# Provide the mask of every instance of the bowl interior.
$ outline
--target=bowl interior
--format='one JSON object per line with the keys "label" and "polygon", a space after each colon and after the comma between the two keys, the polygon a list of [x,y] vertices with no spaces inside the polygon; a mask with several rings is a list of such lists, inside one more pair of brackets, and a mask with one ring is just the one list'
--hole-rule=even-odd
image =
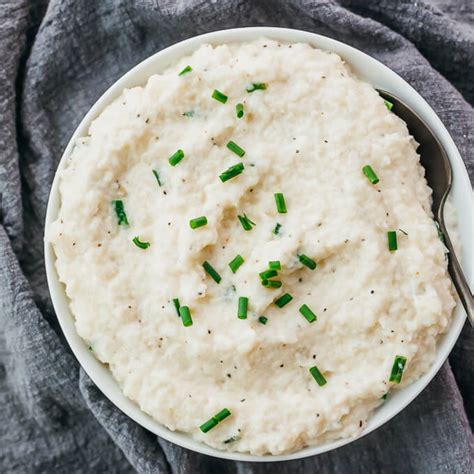
{"label": "bowl interior", "polygon": [[[465,166],[453,141],[438,117],[420,95],[400,77],[388,68],[369,56],[347,45],[323,36],[303,31],[279,28],[256,27],[217,31],[186,40],[157,53],[136,66],[110,87],[85,116],[72,137],[62,157],[58,169],[62,169],[78,138],[86,134],[92,120],[126,88],[144,85],[150,75],[161,72],[181,57],[190,54],[203,43],[220,44],[239,41],[250,41],[263,37],[288,42],[305,42],[317,47],[339,54],[361,78],[378,88],[389,91],[410,105],[427,123],[436,134],[449,156],[453,170],[453,184],[451,198],[459,218],[459,230],[463,252],[461,261],[467,278],[472,286],[473,276],[473,255],[472,242],[474,238],[472,225],[473,219],[472,190]],[[184,447],[201,453],[226,459],[245,461],[280,461],[300,458],[322,453],[351,442],[355,438],[339,440],[305,448],[297,452],[286,455],[268,456],[259,456],[221,451],[194,440],[187,434],[171,431],[140,410],[136,404],[125,397],[108,369],[89,352],[86,345],[76,332],[64,286],[59,280],[55,265],[55,255],[51,245],[45,239],[45,260],[48,283],[53,304],[62,329],[73,352],[86,372],[107,398],[131,418],[141,425],[159,436]],[[436,359],[428,372],[417,381],[403,389],[397,391],[373,414],[361,436],[369,433],[383,424],[397,414],[417,396],[434,376],[448,356],[464,324],[466,314],[458,304],[449,330],[440,340]],[[50,193],[45,224],[46,229],[57,217],[60,205],[59,184],[56,174]]]}

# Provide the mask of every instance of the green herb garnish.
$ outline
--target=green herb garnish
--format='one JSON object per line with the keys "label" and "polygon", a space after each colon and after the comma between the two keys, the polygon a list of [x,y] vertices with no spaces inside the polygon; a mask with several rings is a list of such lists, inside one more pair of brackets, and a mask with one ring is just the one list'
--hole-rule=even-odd
{"label": "green herb garnish", "polygon": [[391,111],[394,105],[394,104],[389,101],[385,99],[384,98],[384,103],[386,107],[389,111]]}
{"label": "green herb garnish", "polygon": [[275,270],[268,269],[270,270],[266,270],[258,274],[262,280],[272,278],[278,275],[278,272]]}
{"label": "green herb garnish", "polygon": [[287,210],[285,201],[284,197],[282,193],[275,193],[274,196],[276,204],[277,210],[280,213],[287,213]]}
{"label": "green herb garnish", "polygon": [[206,433],[216,426],[217,426],[218,422],[218,420],[217,419],[213,417],[200,426],[200,430],[204,433]]}
{"label": "green herb garnish", "polygon": [[162,186],[162,183],[161,183],[158,171],[153,169],[152,172],[155,177],[157,182],[160,187]]}
{"label": "green herb garnish", "polygon": [[230,167],[219,176],[222,182],[225,182],[235,177],[243,172],[244,168],[244,164],[243,163],[239,163]]}
{"label": "green herb garnish", "polygon": [[178,75],[178,76],[182,76],[192,71],[192,67],[189,65],[187,65]]}
{"label": "green herb garnish", "polygon": [[269,264],[269,269],[274,270],[281,270],[281,265],[280,261],[270,261]]}
{"label": "green herb garnish", "polygon": [[184,154],[183,150],[179,149],[178,149],[168,160],[171,166],[175,166],[184,158]]}
{"label": "green herb garnish", "polygon": [[229,141],[226,146],[227,148],[240,157],[243,157],[245,154],[245,150],[244,150],[238,145],[234,142],[233,141]]}
{"label": "green herb garnish", "polygon": [[178,298],[174,298],[172,301],[177,313],[178,317],[180,317],[179,309],[180,307],[180,303]]}
{"label": "green herb garnish", "polygon": [[397,355],[395,357],[391,372],[389,381],[393,383],[400,384],[407,359],[407,358],[403,356]]}
{"label": "green herb garnish", "polygon": [[221,277],[213,267],[206,261],[204,261],[204,262],[202,265],[204,269],[215,282],[219,284],[221,280]]}
{"label": "green herb garnish", "polygon": [[390,251],[396,251],[398,247],[397,242],[397,238],[396,231],[388,231],[387,234],[388,243],[388,247]]}
{"label": "green herb garnish", "polygon": [[379,182],[379,178],[378,177],[370,165],[367,165],[362,168],[363,173],[369,180],[372,184],[376,184]]}
{"label": "green herb garnish", "polygon": [[206,216],[199,216],[201,217],[194,218],[189,221],[189,226],[190,224],[191,229],[195,229],[207,225],[208,221]]}
{"label": "green herb garnish", "polygon": [[252,83],[252,84],[247,86],[246,89],[247,93],[251,93],[257,90],[266,90],[267,88],[267,84],[265,83]]}
{"label": "green herb garnish", "polygon": [[216,89],[212,92],[212,96],[211,97],[220,102],[224,104],[227,102],[228,98],[226,95]]}
{"label": "green herb garnish", "polygon": [[282,282],[277,280],[271,280],[263,279],[261,282],[262,285],[268,288],[279,288],[282,286]]}
{"label": "green herb garnish", "polygon": [[282,308],[292,300],[293,298],[289,293],[285,293],[274,301],[275,305],[276,305],[280,308]]}
{"label": "green herb garnish", "polygon": [[243,117],[244,115],[244,107],[242,103],[238,103],[236,106],[236,114],[239,119]]}
{"label": "green herb garnish", "polygon": [[298,255],[299,261],[304,265],[310,269],[313,270],[317,267],[317,263],[314,260],[307,256],[303,254],[299,254],[301,255]]}
{"label": "green herb garnish", "polygon": [[204,433],[206,433],[211,429],[215,427],[218,423],[223,421],[226,418],[231,415],[231,412],[226,408],[225,408],[215,415],[210,419],[200,426],[200,430]]}
{"label": "green herb garnish", "polygon": [[327,382],[325,378],[316,366],[309,368],[309,371],[320,387],[326,384]]}
{"label": "green herb garnish", "polygon": [[256,224],[248,218],[246,214],[242,215],[244,216],[240,215],[237,216],[241,224],[245,231],[248,231],[252,230],[252,226],[255,226]]}
{"label": "green herb garnish", "polygon": [[434,221],[435,225],[437,229],[437,234],[440,241],[444,244],[445,244],[445,238],[444,234],[441,229],[439,223],[436,221]]}
{"label": "green herb garnish", "polygon": [[308,322],[311,323],[315,321],[316,321],[317,317],[312,311],[306,304],[303,304],[299,309],[299,311]]}
{"label": "green herb garnish", "polygon": [[246,297],[239,297],[238,304],[238,310],[237,315],[239,319],[247,319],[248,302],[248,298]]}
{"label": "green herb garnish", "polygon": [[138,247],[142,249],[146,249],[152,245],[148,242],[144,242],[140,241],[139,237],[137,236],[132,239],[132,240],[134,244]]}
{"label": "green herb garnish", "polygon": [[228,264],[231,269],[233,273],[237,273],[236,272],[240,266],[244,263],[244,260],[242,256],[240,255],[238,255]]}
{"label": "green herb garnish", "polygon": [[258,320],[261,324],[266,325],[268,320],[268,318],[264,316],[260,316],[258,319]]}
{"label": "green herb garnish", "polygon": [[190,327],[193,323],[191,316],[190,309],[186,306],[180,306],[179,308],[179,312],[182,322],[185,327]]}
{"label": "green herb garnish", "polygon": [[123,202],[122,200],[114,200],[112,202],[114,206],[115,212],[117,216],[118,221],[118,225],[129,225]]}
{"label": "green herb garnish", "polygon": [[280,223],[276,223],[275,227],[273,231],[273,234],[278,235],[279,235],[279,232],[282,226]]}

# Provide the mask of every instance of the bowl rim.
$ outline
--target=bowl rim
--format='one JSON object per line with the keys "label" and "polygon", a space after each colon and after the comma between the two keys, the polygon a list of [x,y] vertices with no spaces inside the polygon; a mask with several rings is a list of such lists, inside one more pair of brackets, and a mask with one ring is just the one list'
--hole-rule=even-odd
{"label": "bowl rim", "polygon": [[[447,358],[461,331],[466,317],[463,309],[458,305],[453,315],[450,327],[438,343],[436,357],[428,371],[420,379],[400,389],[372,414],[364,430],[356,437],[346,438],[306,447],[288,454],[274,455],[259,455],[219,450],[194,439],[188,434],[172,431],[143,412],[136,403],[126,398],[109,370],[93,356],[75,330],[74,318],[70,309],[64,286],[59,280],[55,265],[56,258],[52,247],[47,238],[49,226],[56,219],[60,204],[58,171],[64,168],[78,138],[85,135],[91,123],[107,105],[120,95],[123,89],[144,84],[143,78],[162,71],[181,58],[190,54],[202,44],[209,43],[214,45],[255,40],[263,37],[289,43],[304,42],[321,49],[337,53],[356,71],[358,76],[372,84],[376,88],[381,88],[391,92],[407,102],[431,127],[446,150],[453,169],[453,184],[451,192],[460,203],[470,196],[462,211],[466,222],[472,222],[473,214],[472,191],[466,167],[450,135],[434,111],[415,89],[397,74],[377,60],[357,49],[342,42],[316,33],[288,28],[268,27],[246,27],[214,31],[193,37],[171,45],[155,53],[132,68],[111,85],[92,106],[76,128],[66,147],[56,170],[49,196],[45,220],[44,251],[46,274],[50,295],[60,326],[69,345],[79,364],[99,389],[117,408],[131,419],[154,434],[180,446],[200,453],[223,459],[240,461],[267,462],[296,460],[334,450],[363,437],[383,425],[399,413],[420,394],[437,373]],[[473,285],[473,249],[469,246],[463,250],[462,263],[468,282]],[[460,237],[467,242],[473,242],[473,231],[468,224],[460,227]]]}

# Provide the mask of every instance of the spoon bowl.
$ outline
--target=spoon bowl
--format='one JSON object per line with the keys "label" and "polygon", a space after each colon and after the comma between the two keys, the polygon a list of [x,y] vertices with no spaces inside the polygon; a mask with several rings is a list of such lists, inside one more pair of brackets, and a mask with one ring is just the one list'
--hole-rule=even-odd
{"label": "spoon bowl", "polygon": [[446,226],[444,218],[444,206],[448,195],[451,189],[453,176],[450,162],[446,152],[434,133],[422,118],[398,97],[386,91],[378,89],[381,97],[393,104],[392,111],[406,123],[409,131],[419,144],[418,151],[420,155],[420,161],[425,170],[425,178],[432,191],[432,212],[437,223],[440,237],[448,250],[448,270],[455,287],[472,326],[474,326],[473,296],[453,248]]}

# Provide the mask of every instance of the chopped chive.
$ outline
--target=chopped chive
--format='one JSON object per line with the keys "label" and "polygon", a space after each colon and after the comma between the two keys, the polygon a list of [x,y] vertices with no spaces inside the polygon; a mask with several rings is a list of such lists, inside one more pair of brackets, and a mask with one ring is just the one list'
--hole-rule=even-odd
{"label": "chopped chive", "polygon": [[239,163],[230,167],[219,176],[219,177],[223,183],[229,180],[242,173],[244,169],[244,165],[243,163]]}
{"label": "chopped chive", "polygon": [[195,229],[207,225],[208,221],[206,216],[199,216],[201,217],[194,218],[189,221],[189,226],[190,224],[191,229]]}
{"label": "chopped chive", "polygon": [[179,309],[180,307],[180,303],[178,298],[174,298],[172,301],[177,313],[178,317],[180,317]]}
{"label": "chopped chive", "polygon": [[315,321],[316,321],[317,317],[312,311],[306,304],[303,304],[299,309],[299,311],[308,322],[311,323]]}
{"label": "chopped chive", "polygon": [[178,76],[182,76],[192,71],[192,67],[189,65],[187,65],[178,75]]}
{"label": "chopped chive", "polygon": [[228,438],[223,441],[224,444],[228,444],[239,440],[241,438],[237,435],[235,435]]}
{"label": "chopped chive", "polygon": [[153,169],[152,172],[155,177],[157,182],[160,187],[162,186],[162,183],[161,183],[158,171]]}
{"label": "chopped chive", "polygon": [[225,408],[220,411],[220,412],[216,414],[213,418],[217,419],[218,422],[221,422],[226,418],[231,415],[231,412],[226,408]]}
{"label": "chopped chive", "polygon": [[252,230],[252,226],[255,226],[256,224],[248,218],[246,214],[242,215],[244,216],[239,215],[237,216],[241,224],[245,231],[248,231]]}
{"label": "chopped chive", "polygon": [[437,234],[440,241],[444,244],[445,244],[445,238],[444,234],[441,229],[439,223],[436,221],[434,221],[437,229]]}
{"label": "chopped chive", "polygon": [[257,90],[263,90],[267,89],[267,84],[265,83],[251,83],[253,84],[249,85],[246,87],[246,91],[249,93],[253,92]]}
{"label": "chopped chive", "polygon": [[218,420],[214,418],[211,418],[200,426],[200,430],[204,433],[206,433],[213,428],[218,425]]}
{"label": "chopped chive", "polygon": [[277,280],[271,280],[263,279],[261,282],[263,286],[267,287],[268,288],[279,288],[282,286],[282,282]]}
{"label": "chopped chive", "polygon": [[183,150],[179,149],[178,149],[168,160],[171,166],[175,166],[184,158],[184,154]]}
{"label": "chopped chive", "polygon": [[310,368],[309,371],[320,387],[326,384],[327,382],[325,378],[322,374],[317,367],[318,366],[314,366]]}
{"label": "chopped chive", "polygon": [[240,157],[243,157],[245,154],[245,150],[244,150],[238,145],[234,142],[233,141],[229,141],[226,146],[227,148]]}
{"label": "chopped chive", "polygon": [[137,236],[132,239],[132,240],[134,244],[138,247],[142,249],[146,249],[152,245],[148,242],[144,242],[140,241],[139,237]]}
{"label": "chopped chive", "polygon": [[112,202],[114,206],[118,221],[118,225],[129,225],[123,202],[122,200],[114,200]]}
{"label": "chopped chive", "polygon": [[274,196],[276,204],[277,210],[280,213],[287,213],[287,210],[285,201],[284,197],[282,193],[275,193]]}
{"label": "chopped chive", "polygon": [[268,269],[270,270],[266,270],[260,273],[259,274],[260,278],[263,280],[272,278],[278,275],[278,272],[275,270]]}
{"label": "chopped chive", "polygon": [[381,398],[381,400],[386,400],[388,396],[388,392],[384,394]]}
{"label": "chopped chive", "polygon": [[285,293],[273,302],[279,307],[282,308],[292,300],[294,298],[290,295],[291,294]]}
{"label": "chopped chive", "polygon": [[268,320],[268,318],[264,316],[260,316],[258,319],[258,320],[261,324],[266,325]]}
{"label": "chopped chive", "polygon": [[237,273],[236,272],[240,266],[244,263],[244,260],[242,256],[240,255],[238,255],[228,264],[231,269],[233,273]]}
{"label": "chopped chive", "polygon": [[212,92],[212,96],[211,97],[220,102],[224,104],[227,102],[228,98],[226,95],[216,89]]}
{"label": "chopped chive", "polygon": [[399,384],[401,381],[407,358],[403,356],[397,355],[395,357],[391,372],[389,381],[394,383]]}
{"label": "chopped chive", "polygon": [[280,230],[282,226],[280,223],[276,223],[275,227],[273,231],[273,234],[278,235]]}
{"label": "chopped chive", "polygon": [[436,227],[439,240],[440,240],[445,247],[445,254],[444,252],[445,260],[447,261],[449,257],[449,252],[446,247],[446,243],[444,234],[440,227],[439,223],[436,221],[434,221]]}
{"label": "chopped chive", "polygon": [[215,282],[219,284],[221,280],[221,277],[213,267],[206,261],[204,261],[204,263],[202,265],[204,269],[211,277]]}
{"label": "chopped chive", "polygon": [[384,103],[387,108],[387,109],[391,111],[393,107],[394,104],[389,101],[385,99],[384,98]]}
{"label": "chopped chive", "polygon": [[238,103],[236,106],[236,114],[239,119],[243,117],[244,115],[244,107],[242,103]]}
{"label": "chopped chive", "polygon": [[182,320],[183,326],[187,327],[191,326],[193,323],[190,312],[189,308],[186,306],[180,306],[179,309],[179,313]]}
{"label": "chopped chive", "polygon": [[367,165],[362,168],[363,173],[369,180],[372,184],[376,184],[379,182],[379,178],[378,177],[370,165]]}
{"label": "chopped chive", "polygon": [[269,264],[269,269],[272,270],[281,270],[281,265],[280,261],[270,261]]}
{"label": "chopped chive", "polygon": [[247,319],[248,302],[248,298],[246,297],[239,297],[238,304],[238,311],[237,315],[239,319]]}
{"label": "chopped chive", "polygon": [[398,247],[397,242],[397,238],[396,231],[388,231],[387,233],[388,245],[389,251],[393,251],[397,250]]}
{"label": "chopped chive", "polygon": [[301,255],[298,255],[299,261],[304,265],[310,269],[313,270],[317,267],[317,263],[314,260],[307,256],[303,254],[299,254]]}

